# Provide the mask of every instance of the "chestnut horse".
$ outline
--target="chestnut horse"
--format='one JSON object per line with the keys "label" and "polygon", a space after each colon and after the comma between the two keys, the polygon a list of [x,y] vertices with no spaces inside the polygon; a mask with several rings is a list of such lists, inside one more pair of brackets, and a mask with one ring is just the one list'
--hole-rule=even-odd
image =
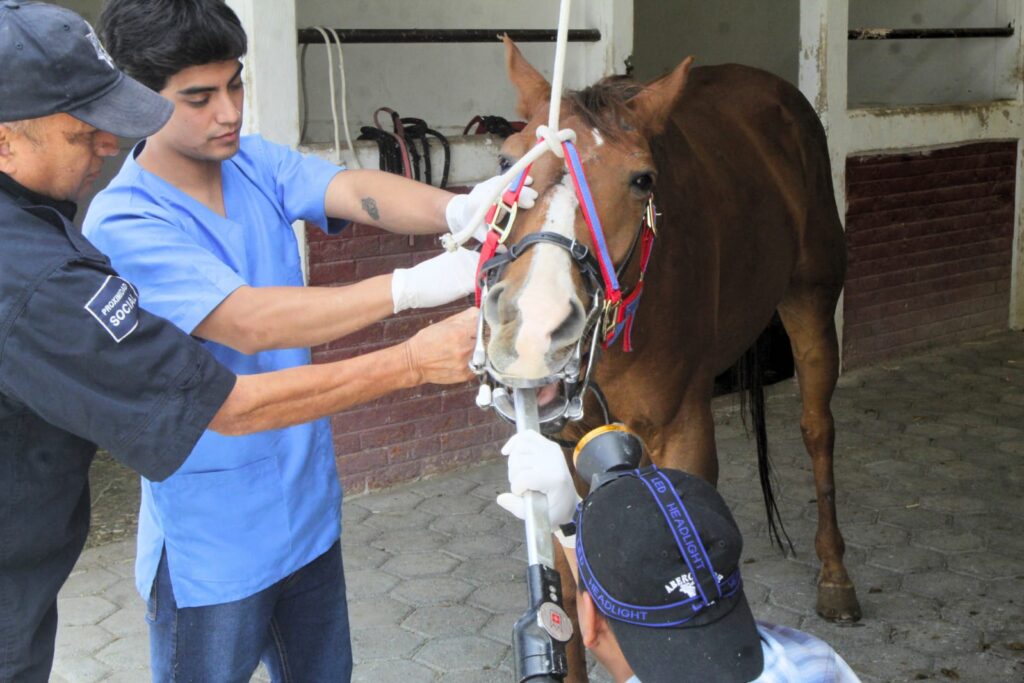
{"label": "chestnut horse", "polygon": [[[815,545],[821,562],[816,611],[828,620],[855,621],[861,617],[854,586],[843,563],[844,543],[837,525],[833,471],[834,422],[829,405],[838,375],[838,345],[833,316],[845,275],[845,238],[835,203],[826,137],[814,110],[794,86],[763,71],[737,65],[691,68],[692,57],[665,76],[645,86],[620,78],[606,79],[563,99],[559,127],[572,129],[611,257],[625,293],[641,279],[636,235],[652,193],[660,216],[631,336],[632,352],[622,351],[621,342],[604,351],[593,372],[611,414],[645,439],[650,459],[659,466],[682,469],[716,483],[718,469],[711,404],[714,378],[750,348],[777,310],[792,343],[802,402],[801,430],[813,467],[819,517]],[[556,377],[586,334],[598,334],[589,326],[592,292],[568,249],[550,240],[525,244],[486,293],[483,305],[489,363],[497,376],[528,383]],[[520,213],[507,242],[514,245],[533,232],[557,233],[595,248],[562,159],[546,153],[530,170],[539,196],[534,208]],[[518,110],[529,122],[523,131],[508,138],[501,151],[503,165],[511,164],[536,144],[537,128],[547,120],[551,86],[506,38],[506,65],[518,95]],[[574,439],[603,421],[593,396],[588,394],[584,420],[567,426],[561,436]],[[582,653],[577,644],[569,650],[576,680],[583,680]],[[549,386],[537,395],[541,405],[557,393]],[[575,589],[563,591],[567,602],[574,602]]]}

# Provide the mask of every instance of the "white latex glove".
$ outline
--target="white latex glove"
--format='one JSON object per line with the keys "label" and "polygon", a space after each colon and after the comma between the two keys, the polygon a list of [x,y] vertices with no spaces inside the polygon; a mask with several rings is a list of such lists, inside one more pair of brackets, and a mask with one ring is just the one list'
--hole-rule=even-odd
{"label": "white latex glove", "polygon": [[475,279],[479,258],[479,253],[460,247],[456,252],[443,252],[408,269],[397,269],[393,272],[391,288],[395,314],[411,308],[429,308],[452,302],[475,291]]}
{"label": "white latex glove", "polygon": [[[499,189],[503,192],[505,188],[499,175],[475,185],[469,194],[459,194],[454,196],[446,206],[445,215],[449,230],[454,234],[460,233],[470,222],[475,212],[484,202],[489,206],[494,200],[494,195]],[[538,193],[529,186],[532,182],[532,177],[527,177],[526,184],[520,194],[517,204],[520,208],[528,209],[533,206]],[[486,238],[486,227],[485,223],[480,223],[473,232],[473,238],[480,242]]]}
{"label": "white latex glove", "polygon": [[508,456],[508,471],[511,493],[500,494],[497,498],[497,504],[520,519],[525,518],[525,502],[522,496],[526,491],[539,491],[547,496],[549,521],[554,529],[571,521],[580,498],[577,494],[562,450],[558,445],[534,431],[528,430],[512,436],[502,449],[502,453]]}

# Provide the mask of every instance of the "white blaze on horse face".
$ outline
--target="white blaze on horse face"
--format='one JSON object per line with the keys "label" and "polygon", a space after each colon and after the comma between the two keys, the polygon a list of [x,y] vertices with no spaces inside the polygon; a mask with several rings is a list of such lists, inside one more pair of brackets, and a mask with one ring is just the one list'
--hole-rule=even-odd
{"label": "white blaze on horse face", "polygon": [[599,147],[603,145],[604,141],[602,136],[597,128],[591,130],[596,146]]}
{"label": "white blaze on horse face", "polygon": [[[571,273],[573,265],[567,250],[552,244],[539,243],[533,247],[534,252],[529,271],[522,286],[518,301],[521,325],[515,340],[516,359],[506,370],[511,374],[520,378],[537,379],[546,377],[556,370],[547,366],[546,359],[550,346],[552,334],[572,312],[571,301],[576,295]],[[574,224],[578,205],[570,176],[566,174],[561,184],[552,189],[545,220],[542,230],[559,234],[570,239],[574,238]]]}

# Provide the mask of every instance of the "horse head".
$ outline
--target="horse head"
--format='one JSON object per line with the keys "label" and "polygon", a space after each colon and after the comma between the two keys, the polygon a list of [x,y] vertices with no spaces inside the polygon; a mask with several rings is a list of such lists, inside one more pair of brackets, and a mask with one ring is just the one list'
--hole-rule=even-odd
{"label": "horse head", "polygon": [[[692,57],[667,75],[645,86],[621,77],[611,77],[581,91],[571,93],[561,101],[559,128],[575,131],[580,173],[571,173],[567,161],[547,153],[534,162],[530,172],[538,197],[533,208],[518,215],[505,243],[512,258],[499,258],[502,267],[490,273],[490,282],[482,301],[489,371],[501,383],[515,387],[545,386],[537,398],[542,406],[556,396],[555,382],[578,368],[587,338],[606,340],[604,333],[614,312],[609,284],[622,278],[622,294],[636,286],[641,271],[638,239],[647,213],[653,223],[650,201],[656,191],[657,173],[651,145],[662,131],[686,81]],[[548,121],[551,85],[529,64],[511,40],[505,38],[508,75],[518,94],[518,113],[529,121],[523,131],[508,138],[501,150],[500,163],[505,170],[537,143],[538,129]],[[584,216],[601,225],[595,233]],[[587,193],[593,198],[589,209]]]}

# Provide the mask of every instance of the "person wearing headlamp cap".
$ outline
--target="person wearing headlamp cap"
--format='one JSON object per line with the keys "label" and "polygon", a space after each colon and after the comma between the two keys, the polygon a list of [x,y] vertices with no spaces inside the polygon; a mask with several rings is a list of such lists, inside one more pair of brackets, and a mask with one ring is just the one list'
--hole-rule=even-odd
{"label": "person wearing headlamp cap", "polygon": [[583,642],[618,683],[857,683],[860,679],[828,644],[808,634],[789,628],[755,621],[744,594],[740,565],[743,538],[723,498],[712,485],[688,473],[655,467],[619,466],[638,457],[617,457],[616,450],[636,450],[640,440],[620,427],[599,429],[581,441],[575,456],[577,471],[590,475],[591,490],[570,515],[562,503],[577,496],[561,447],[531,431],[517,434],[505,445],[512,492],[499,495],[499,505],[521,517],[517,501],[525,490],[539,491],[548,496],[553,524],[562,525],[558,535],[578,582],[577,609]]}
{"label": "person wearing headlamp cap", "polygon": [[48,680],[53,658],[57,618],[56,598],[85,544],[91,507],[87,473],[98,445],[149,480],[164,481],[181,466],[207,428],[230,436],[306,423],[394,390],[426,382],[445,383],[465,381],[474,332],[473,316],[446,321],[421,331],[411,341],[353,359],[313,368],[298,368],[237,377],[188,334],[145,309],[145,298],[72,223],[76,204],[97,176],[104,158],[118,153],[117,136],[136,138],[153,134],[166,124],[174,108],[169,101],[119,71],[87,22],[69,10],[43,3],[0,0],[0,511],[0,683],[40,683]]}

